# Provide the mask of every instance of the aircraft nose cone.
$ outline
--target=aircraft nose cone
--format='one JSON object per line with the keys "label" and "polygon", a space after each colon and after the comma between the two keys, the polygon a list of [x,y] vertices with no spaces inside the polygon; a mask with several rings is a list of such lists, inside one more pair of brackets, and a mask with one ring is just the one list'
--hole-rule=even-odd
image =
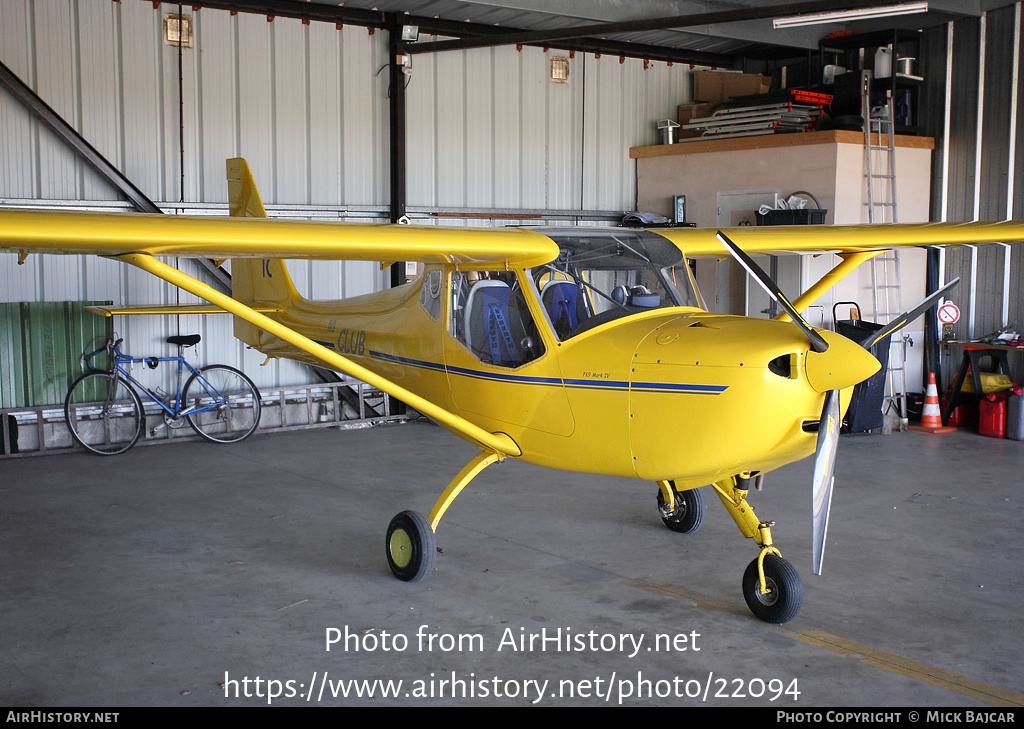
{"label": "aircraft nose cone", "polygon": [[843,336],[833,332],[820,331],[829,346],[825,352],[807,351],[805,369],[808,382],[816,391],[823,392],[851,387],[869,378],[880,369],[880,363],[870,352]]}

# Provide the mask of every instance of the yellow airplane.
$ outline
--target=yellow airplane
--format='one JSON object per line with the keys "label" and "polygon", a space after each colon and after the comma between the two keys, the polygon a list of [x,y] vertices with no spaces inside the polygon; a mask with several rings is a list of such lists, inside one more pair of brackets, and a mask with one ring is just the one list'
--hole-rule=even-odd
{"label": "yellow airplane", "polygon": [[[389,393],[480,448],[480,453],[452,479],[427,515],[405,510],[393,518],[386,532],[386,559],[399,580],[418,581],[433,572],[436,558],[435,532],[441,517],[462,489],[489,465],[509,457],[561,469],[655,481],[661,518],[672,531],[694,533],[707,513],[704,486],[710,485],[742,532],[760,547],[742,578],[744,600],[757,618],[781,624],[799,611],[804,591],[798,574],[773,545],[769,522],[758,519],[746,498],[765,472],[817,453],[812,491],[814,572],[820,573],[840,421],[854,385],[875,373],[880,365],[866,348],[834,333],[811,328],[798,313],[863,261],[891,247],[1024,240],[1024,223],[739,228],[730,230],[601,228],[477,229],[268,220],[244,159],[227,160],[231,218],[0,210],[0,248],[26,256],[33,253],[95,254],[114,257],[147,271],[235,315],[235,336],[266,354],[326,365]],[[298,295],[289,277],[283,259],[345,259],[423,262],[424,273],[410,284],[341,301],[309,301]],[[721,255],[727,248],[787,311],[776,321],[708,313],[697,290],[687,257]],[[837,251],[841,263],[791,304],[746,253]],[[226,296],[159,260],[160,255],[232,259],[232,296]],[[941,295],[940,291],[878,333],[873,342],[909,322]]]}

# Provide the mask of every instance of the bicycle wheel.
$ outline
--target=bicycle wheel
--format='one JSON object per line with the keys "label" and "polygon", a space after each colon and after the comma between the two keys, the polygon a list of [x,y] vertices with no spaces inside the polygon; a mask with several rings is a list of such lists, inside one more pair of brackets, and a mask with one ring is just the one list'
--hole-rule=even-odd
{"label": "bicycle wheel", "polygon": [[102,372],[91,372],[82,376],[73,383],[66,396],[64,409],[67,426],[75,442],[91,452],[100,455],[115,455],[126,451],[134,446],[142,433],[145,422],[143,407],[138,395],[129,384],[114,373]]}
{"label": "bicycle wheel", "polygon": [[209,365],[190,377],[184,387],[181,405],[182,411],[190,425],[200,436],[215,443],[229,443],[243,440],[256,430],[261,416],[261,402],[258,390],[248,377],[234,368],[223,365]]}

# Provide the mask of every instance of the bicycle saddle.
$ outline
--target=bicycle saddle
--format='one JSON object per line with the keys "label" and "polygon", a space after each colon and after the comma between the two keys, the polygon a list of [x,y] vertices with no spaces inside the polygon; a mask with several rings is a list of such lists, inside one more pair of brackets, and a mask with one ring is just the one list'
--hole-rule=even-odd
{"label": "bicycle saddle", "polygon": [[167,343],[180,346],[192,346],[198,344],[201,340],[201,335],[197,334],[190,335],[172,336],[167,338]]}

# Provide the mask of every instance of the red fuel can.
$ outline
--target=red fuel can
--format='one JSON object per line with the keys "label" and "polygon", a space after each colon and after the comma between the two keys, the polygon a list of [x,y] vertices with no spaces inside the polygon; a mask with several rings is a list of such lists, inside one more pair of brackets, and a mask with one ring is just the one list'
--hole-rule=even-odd
{"label": "red fuel can", "polygon": [[999,438],[1006,438],[1006,429],[1007,395],[1003,393],[990,393],[979,404],[979,433],[985,436]]}
{"label": "red fuel can", "polygon": [[[950,415],[948,425],[955,427],[973,427],[977,425],[978,421],[978,407],[973,397],[961,401],[952,411]],[[942,411],[944,412],[950,396],[948,392],[942,399]]]}

